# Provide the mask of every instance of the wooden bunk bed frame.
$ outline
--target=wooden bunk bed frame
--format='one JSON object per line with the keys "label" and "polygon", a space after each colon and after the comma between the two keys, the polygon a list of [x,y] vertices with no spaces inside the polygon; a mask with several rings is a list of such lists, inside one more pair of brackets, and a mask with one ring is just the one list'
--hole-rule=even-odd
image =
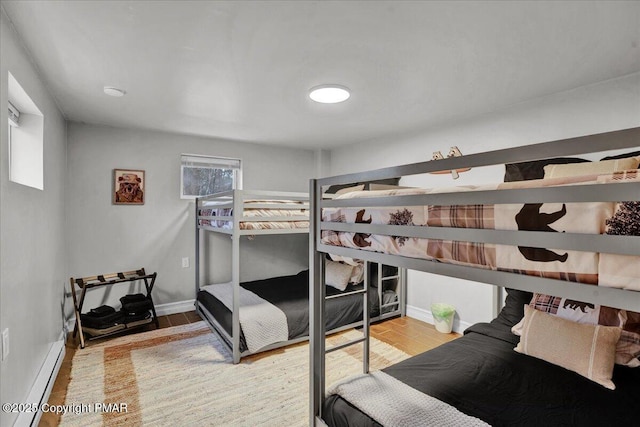
{"label": "wooden bunk bed frame", "polygon": [[[507,231],[483,229],[338,223],[322,221],[322,208],[349,207],[440,205],[458,205],[549,202],[611,202],[640,200],[640,189],[637,183],[628,183],[497,190],[331,200],[323,198],[323,188],[327,186],[484,166],[499,165],[558,157],[637,147],[640,141],[640,127],[464,156],[384,168],[372,171],[310,180],[311,215],[310,230],[310,425],[324,425],[321,412],[325,396],[325,354],[336,348],[325,349],[324,328],[324,311],[325,297],[323,256],[325,252],[375,262],[495,285],[494,292],[494,314],[497,314],[502,302],[500,289],[504,287],[547,294],[634,311],[640,307],[640,292],[578,283],[405,257],[323,244],[321,234],[323,230],[344,231],[370,234],[543,247],[580,251],[587,247],[593,252],[640,256],[640,236],[590,235],[574,233],[554,233],[531,231]],[[369,325],[365,318],[364,337],[341,346],[364,342],[363,373],[369,373]]]}

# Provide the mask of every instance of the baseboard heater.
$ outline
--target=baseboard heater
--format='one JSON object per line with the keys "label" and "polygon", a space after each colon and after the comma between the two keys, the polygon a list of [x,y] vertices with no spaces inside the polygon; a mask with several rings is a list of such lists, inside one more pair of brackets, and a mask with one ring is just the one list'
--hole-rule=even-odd
{"label": "baseboard heater", "polygon": [[[24,402],[31,405],[40,407],[48,401],[51,392],[65,355],[65,341],[61,340],[53,343],[42,366],[27,398]],[[37,412],[21,412],[15,422],[14,427],[38,426],[42,414],[42,410]]]}

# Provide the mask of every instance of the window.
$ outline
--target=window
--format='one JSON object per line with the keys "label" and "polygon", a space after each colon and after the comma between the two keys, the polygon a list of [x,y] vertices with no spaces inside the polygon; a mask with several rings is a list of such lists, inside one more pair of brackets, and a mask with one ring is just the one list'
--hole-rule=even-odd
{"label": "window", "polygon": [[241,188],[241,160],[235,159],[199,155],[183,154],[181,157],[181,198],[186,199],[192,199],[198,197],[239,188]]}
{"label": "window", "polygon": [[44,119],[43,115],[33,101],[10,72],[8,72],[8,112],[9,126],[8,143],[9,177],[12,182],[41,190],[44,190],[44,170],[43,165]]}

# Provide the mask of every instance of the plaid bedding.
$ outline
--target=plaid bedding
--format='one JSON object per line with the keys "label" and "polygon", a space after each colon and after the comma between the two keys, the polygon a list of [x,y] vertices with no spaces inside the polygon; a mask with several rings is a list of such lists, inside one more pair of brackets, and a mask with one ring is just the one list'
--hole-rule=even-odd
{"label": "plaid bedding", "polygon": [[494,245],[479,243],[455,241],[449,241],[430,239],[427,242],[427,248],[426,252],[429,257],[440,260],[448,260],[457,264],[481,267],[484,268],[496,268],[496,251]]}
{"label": "plaid bedding", "polygon": [[427,225],[431,226],[442,227],[475,228],[484,229],[495,229],[495,223],[494,205],[453,205],[451,206],[428,206],[428,212]]}
{"label": "plaid bedding", "polygon": [[[322,230],[322,240],[324,244],[471,266],[591,284],[632,289],[639,286],[640,257],[603,254],[603,261],[598,253],[480,243],[415,238]],[[593,202],[589,203],[547,203],[435,206],[353,207],[323,208],[322,217],[323,222],[333,222],[486,229],[561,232],[591,234],[602,234],[606,232],[606,222],[616,213],[617,204],[608,202]],[[339,198],[356,199],[360,198],[426,194],[441,192],[525,188],[618,182],[640,182],[640,174],[634,170],[605,175],[562,178],[508,183],[491,186],[467,186],[454,189],[402,189],[371,191],[360,191],[343,194]],[[616,271],[615,281],[610,273],[599,278],[599,269],[608,266],[608,271]],[[623,269],[615,267],[624,258],[624,266],[635,266]]]}
{"label": "plaid bedding", "polygon": [[[252,204],[266,203],[277,204],[301,204],[304,202],[284,200],[246,200],[244,204],[245,208],[243,213],[244,217],[264,218],[275,217],[308,217],[310,212],[306,209],[299,209],[251,208]],[[309,221],[300,220],[290,221],[281,220],[273,221],[256,221],[244,220],[239,223],[240,230],[288,229],[303,229],[309,227]],[[231,217],[233,214],[233,208],[201,208],[198,214],[200,216],[227,216]],[[220,220],[200,219],[198,224],[217,228],[230,229],[234,226],[232,220]]]}

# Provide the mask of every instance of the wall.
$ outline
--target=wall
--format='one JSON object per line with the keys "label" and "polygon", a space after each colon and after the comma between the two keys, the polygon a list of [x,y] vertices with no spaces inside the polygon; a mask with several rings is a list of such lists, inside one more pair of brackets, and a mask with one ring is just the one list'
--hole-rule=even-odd
{"label": "wall", "polygon": [[15,182],[42,190],[43,188],[43,143],[44,119],[42,115],[26,114],[21,114],[20,119],[20,127],[16,127],[12,128],[10,155],[11,157],[10,180]]}
{"label": "wall", "polygon": [[[0,249],[1,256],[0,281],[0,330],[10,329],[10,354],[1,364],[0,402],[24,402],[53,343],[61,338],[63,322],[62,309],[63,294],[67,279],[64,226],[65,222],[66,132],[64,119],[42,81],[3,11],[1,15],[0,36],[0,78],[1,82],[0,109]],[[8,175],[8,125],[7,114],[8,72],[12,73],[44,115],[44,191],[11,182]],[[9,426],[15,421],[17,414],[1,412],[0,425]]]}
{"label": "wall", "polygon": [[[195,273],[194,269],[195,235],[194,202],[180,199],[180,153],[212,155],[242,159],[244,189],[308,192],[308,181],[316,172],[316,159],[313,151],[274,147],[149,131],[70,123],[68,127],[69,161],[67,202],[70,207],[67,219],[69,266],[70,274],[76,277],[142,268],[159,273],[153,299],[157,305],[193,300],[195,296]],[[292,236],[261,236],[253,241],[243,238],[241,244],[241,281],[299,272],[308,266],[308,239],[306,235]],[[112,205],[113,168],[146,170],[145,204],[141,206]],[[215,233],[204,233],[206,242],[201,246],[211,258],[202,266],[203,282],[230,280],[230,240],[228,236]],[[121,285],[111,296],[101,287],[88,292],[86,307],[103,304],[119,304],[118,299],[124,292],[137,290]],[[182,268],[181,259],[189,256],[190,268]]]}
{"label": "wall", "polygon": [[[430,129],[420,134],[399,136],[392,140],[371,141],[332,150],[330,172],[334,175],[408,163],[430,160],[433,151],[441,151],[445,156],[451,146],[457,145],[464,154],[468,154],[640,126],[640,72],[620,78],[556,94],[475,117],[465,118]],[[408,282],[408,305],[412,308],[410,312],[428,317],[431,302],[448,302],[457,306],[457,320],[468,323],[491,320],[492,286],[471,284],[461,280],[418,272],[410,272]],[[414,176],[403,179],[401,184],[411,186],[445,186],[488,183],[503,181],[504,167],[473,168],[454,182],[449,175]]]}

